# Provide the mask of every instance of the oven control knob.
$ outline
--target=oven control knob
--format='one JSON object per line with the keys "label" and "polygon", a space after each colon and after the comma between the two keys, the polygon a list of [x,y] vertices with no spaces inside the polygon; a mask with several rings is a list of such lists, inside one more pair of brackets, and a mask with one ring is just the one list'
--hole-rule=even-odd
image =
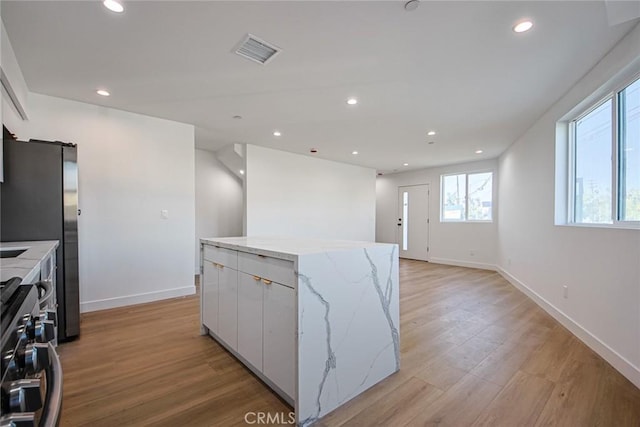
{"label": "oven control knob", "polygon": [[36,427],[35,418],[35,413],[31,412],[27,412],[25,413],[21,413],[11,414],[4,416],[0,418],[0,427]]}
{"label": "oven control knob", "polygon": [[12,412],[33,412],[39,410],[42,406],[42,399],[40,381],[39,379],[29,379],[25,380],[20,380],[12,382],[9,389],[9,405]]}
{"label": "oven control knob", "polygon": [[35,323],[35,335],[34,337],[36,341],[41,343],[45,343],[54,339],[55,337],[55,326],[53,321],[47,320],[37,320]]}
{"label": "oven control knob", "polygon": [[39,344],[35,343],[27,345],[24,355],[24,365],[29,374],[32,374],[41,371],[50,365],[49,352],[49,344]]}
{"label": "oven control knob", "polygon": [[31,339],[29,335],[29,328],[27,325],[23,325],[19,327],[18,328],[15,333],[19,344],[23,344],[29,340],[30,339]]}
{"label": "oven control knob", "polygon": [[13,350],[10,350],[2,354],[1,366],[2,372],[9,371],[9,375],[14,375],[17,369],[15,361],[14,354]]}
{"label": "oven control knob", "polygon": [[57,327],[57,314],[55,310],[47,309],[41,311],[39,317],[40,320],[48,320],[53,322],[55,327],[56,325]]}

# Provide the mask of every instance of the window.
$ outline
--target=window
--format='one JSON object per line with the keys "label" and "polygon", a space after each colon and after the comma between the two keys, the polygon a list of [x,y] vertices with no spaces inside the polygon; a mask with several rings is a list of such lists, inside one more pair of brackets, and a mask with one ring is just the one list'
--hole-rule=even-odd
{"label": "window", "polygon": [[612,127],[611,122],[612,100],[608,100],[574,123],[575,141],[575,196],[574,209],[576,222],[587,223],[597,223],[610,222],[611,218],[612,170],[611,158],[612,148]]}
{"label": "window", "polygon": [[585,112],[570,123],[570,138],[569,221],[573,223],[586,224],[610,224],[640,222],[640,78],[611,95]]}
{"label": "window", "polygon": [[493,187],[492,182],[493,172],[477,173],[446,175],[441,176],[441,185],[442,189],[441,194],[441,221],[492,221],[492,191]]}
{"label": "window", "polygon": [[618,97],[619,111],[618,130],[620,153],[619,177],[618,216],[619,221],[640,221],[640,78],[619,93]]}

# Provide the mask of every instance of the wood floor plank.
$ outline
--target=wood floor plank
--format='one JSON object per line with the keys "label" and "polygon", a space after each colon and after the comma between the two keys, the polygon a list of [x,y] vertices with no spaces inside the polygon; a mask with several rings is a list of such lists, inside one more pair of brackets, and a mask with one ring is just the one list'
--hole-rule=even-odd
{"label": "wood floor plank", "polygon": [[539,348],[534,351],[523,365],[522,370],[533,375],[538,375],[555,382],[559,380],[561,375],[570,359],[570,354],[567,350],[567,346],[571,343],[572,336],[562,325],[557,325],[551,332],[546,342]]}
{"label": "wood floor plank", "polygon": [[640,389],[636,388],[632,383],[622,376],[609,365],[605,363],[604,367],[603,380],[600,385],[601,387],[597,393],[597,403],[594,408],[591,423],[595,426],[602,426],[615,425],[621,427],[636,427],[640,426]]}
{"label": "wood floor plank", "polygon": [[604,381],[604,363],[600,369],[591,369],[586,365],[575,360],[570,360],[566,365],[542,413],[535,424],[539,426],[562,425],[575,425],[579,426],[591,424],[595,407],[599,402],[599,390],[602,390],[602,381]]}
{"label": "wood floor plank", "polygon": [[410,379],[391,391],[388,395],[373,402],[367,407],[357,414],[343,425],[351,427],[358,426],[403,426],[423,410],[424,406],[427,406],[441,395],[442,391],[431,385],[423,381],[416,378],[410,378]]}
{"label": "wood floor plank", "polygon": [[537,334],[532,330],[508,339],[493,351],[474,368],[470,372],[475,375],[499,385],[503,386],[507,384],[531,355],[533,351],[537,349],[544,343],[546,336]]}
{"label": "wood floor plank", "polygon": [[407,425],[412,426],[468,426],[472,424],[500,391],[501,387],[470,374],[467,374],[433,403],[423,408]]}
{"label": "wood floor plank", "polygon": [[511,379],[473,425],[490,427],[498,425],[511,426],[530,426],[534,424],[542,411],[554,388],[554,382],[519,371],[510,378]]}
{"label": "wood floor plank", "polygon": [[416,373],[415,376],[444,391],[445,391],[455,384],[466,375],[468,371],[449,365],[444,359],[438,359],[431,363],[423,369]]}
{"label": "wood floor plank", "polygon": [[499,346],[499,345],[491,341],[477,337],[473,337],[462,344],[445,353],[441,358],[445,360],[451,366],[467,371],[469,371],[475,367],[480,363]]}

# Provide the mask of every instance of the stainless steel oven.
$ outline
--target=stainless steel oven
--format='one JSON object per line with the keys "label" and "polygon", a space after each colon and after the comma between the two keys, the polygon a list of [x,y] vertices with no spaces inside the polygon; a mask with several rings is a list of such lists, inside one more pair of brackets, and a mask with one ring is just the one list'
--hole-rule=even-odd
{"label": "stainless steel oven", "polygon": [[50,309],[55,311],[57,307],[56,294],[56,254],[55,251],[41,261],[40,267],[41,271],[40,275],[40,279],[36,284],[39,290],[40,308],[43,310]]}
{"label": "stainless steel oven", "polygon": [[62,401],[62,370],[58,355],[52,342],[55,338],[56,314],[54,310],[41,310],[37,286],[33,285],[23,285],[18,277],[3,283],[0,287],[0,297],[2,301],[1,328],[1,388],[0,427],[17,426],[29,426],[52,427],[58,425]]}

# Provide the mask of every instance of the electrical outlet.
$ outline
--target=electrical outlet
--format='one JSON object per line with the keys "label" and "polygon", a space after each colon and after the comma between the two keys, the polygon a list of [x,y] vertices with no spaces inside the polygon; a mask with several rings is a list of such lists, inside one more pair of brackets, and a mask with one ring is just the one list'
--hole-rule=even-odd
{"label": "electrical outlet", "polygon": [[169,214],[168,210],[164,209],[162,210],[161,211],[161,215],[160,213],[161,219],[168,219],[169,215]]}
{"label": "electrical outlet", "polygon": [[568,287],[567,285],[563,285],[563,296],[566,300],[568,297]]}

